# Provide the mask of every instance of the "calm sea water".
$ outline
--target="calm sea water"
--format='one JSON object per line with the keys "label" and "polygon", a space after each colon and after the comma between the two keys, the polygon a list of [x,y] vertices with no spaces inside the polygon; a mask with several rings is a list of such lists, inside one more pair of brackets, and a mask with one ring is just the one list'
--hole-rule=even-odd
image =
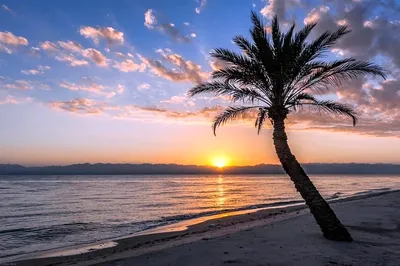
{"label": "calm sea water", "polygon": [[[147,229],[195,217],[229,210],[248,209],[267,206],[272,203],[301,200],[287,176],[213,176],[38,176],[0,176],[0,260],[12,256],[80,244],[127,235]],[[350,196],[362,192],[368,192],[381,189],[400,189],[400,176],[315,176],[311,178],[326,198]]]}

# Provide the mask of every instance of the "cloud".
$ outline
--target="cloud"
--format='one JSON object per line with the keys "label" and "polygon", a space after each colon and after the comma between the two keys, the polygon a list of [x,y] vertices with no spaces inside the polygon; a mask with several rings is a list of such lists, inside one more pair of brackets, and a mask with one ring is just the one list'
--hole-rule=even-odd
{"label": "cloud", "polygon": [[116,43],[121,44],[125,43],[124,42],[124,33],[116,30],[114,28],[110,27],[99,27],[95,28],[88,26],[82,26],[80,29],[80,34],[86,38],[89,38],[93,40],[95,44],[98,44],[100,39],[103,39],[107,41],[107,43],[112,44]]}
{"label": "cloud", "polygon": [[128,52],[129,53],[125,54],[120,52],[115,52],[116,55],[122,59],[130,58],[134,58],[134,55]]}
{"label": "cloud", "polygon": [[144,64],[155,74],[168,80],[176,82],[183,82],[200,83],[205,80],[209,77],[209,73],[201,71],[201,66],[196,64],[191,61],[186,61],[181,55],[173,53],[168,49],[163,50],[161,49],[157,51],[161,56],[163,60],[179,69],[170,69],[165,66],[161,61],[154,60],[143,57],[139,55],[139,57]]}
{"label": "cloud", "polygon": [[48,66],[44,66],[40,65],[35,69],[25,70],[21,70],[21,73],[27,75],[38,75],[42,74],[46,71],[51,69],[52,68]]}
{"label": "cloud", "polygon": [[28,90],[32,89],[32,85],[29,81],[23,80],[16,80],[12,82],[14,83],[9,83],[2,86],[7,89],[20,90]]}
{"label": "cloud", "polygon": [[72,83],[64,81],[59,84],[62,87],[72,91],[83,91],[100,95],[105,97],[110,98],[114,97],[117,93],[119,94],[123,93],[124,89],[122,85],[118,85],[116,91],[109,87],[103,86],[103,85],[92,82],[90,82],[82,84]]}
{"label": "cloud", "polygon": [[199,6],[195,8],[195,12],[198,14],[202,13],[201,12],[204,8],[207,3],[207,0],[199,0],[197,1],[199,4]]}
{"label": "cloud", "polygon": [[91,60],[97,65],[101,67],[106,67],[108,66],[107,59],[101,52],[93,48],[89,48],[84,50],[83,49],[82,54],[83,56],[90,59]]}
{"label": "cloud", "polygon": [[20,104],[30,102],[32,99],[29,97],[21,98],[17,98],[11,95],[9,95],[4,99],[0,99],[0,105],[7,104]]}
{"label": "cloud", "polygon": [[13,52],[13,50],[4,45],[0,43],[0,51],[4,52],[8,54],[12,54]]}
{"label": "cloud", "polygon": [[116,118],[121,118],[145,120],[149,120],[154,121],[154,117],[164,118],[168,118],[173,120],[190,119],[193,121],[198,121],[209,122],[208,120],[212,118],[218,112],[222,110],[221,106],[208,107],[193,111],[175,111],[155,106],[124,105],[113,105],[109,103],[86,98],[74,98],[76,99],[64,101],[53,101],[49,103],[50,107],[56,110],[60,110],[82,115],[107,115]]}
{"label": "cloud", "polygon": [[4,4],[1,5],[1,6],[3,10],[10,13],[14,13],[14,11]]}
{"label": "cloud", "polygon": [[371,101],[369,107],[375,108],[378,111],[382,113],[396,113],[397,111],[400,116],[400,80],[391,79],[386,81],[382,82],[380,87],[370,90]]}
{"label": "cloud", "polygon": [[318,22],[321,18],[323,16],[328,12],[330,8],[327,6],[319,6],[321,7],[314,8],[309,12],[304,20],[303,19],[304,24],[307,24],[314,23]]}
{"label": "cloud", "polygon": [[183,104],[185,106],[195,106],[195,103],[193,99],[190,99],[186,96],[172,96],[171,98],[166,100],[162,100],[161,103],[174,104]]}
{"label": "cloud", "polygon": [[45,51],[50,52],[49,54],[59,61],[66,62],[71,66],[85,66],[89,64],[89,62],[85,58],[89,59],[98,66],[103,67],[108,67],[108,59],[99,51],[93,48],[89,48],[85,49],[82,45],[75,41],[58,41],[57,43],[46,41],[39,44],[40,48]]}
{"label": "cloud", "polygon": [[58,45],[64,49],[69,51],[78,53],[82,51],[83,50],[83,46],[77,42],[75,41],[68,41],[66,42],[62,41],[58,41]]}
{"label": "cloud", "polygon": [[[331,2],[336,5],[333,12],[328,6],[322,6],[312,9],[304,20],[305,24],[316,20],[318,23],[314,30],[313,34],[316,35],[328,30],[334,30],[338,28],[338,25],[345,24],[353,31],[338,41],[334,48],[337,53],[352,56],[364,60],[369,60],[379,55],[387,57],[398,67],[400,67],[400,50],[395,48],[400,46],[400,22],[397,20],[390,20],[388,14],[395,11],[398,17],[400,14],[399,6],[391,6],[397,4],[390,2],[384,4],[383,2],[363,1],[358,2],[354,1],[349,5],[345,0]],[[376,13],[372,13],[375,9]]]}
{"label": "cloud", "polygon": [[27,46],[29,43],[27,39],[21,36],[15,36],[13,33],[9,32],[0,32],[0,51],[7,52],[5,53],[11,54],[13,53],[13,49],[19,46]]}
{"label": "cloud", "polygon": [[40,48],[36,47],[31,47],[29,53],[32,55],[36,56],[40,56]]}
{"label": "cloud", "polygon": [[23,37],[19,36],[15,36],[13,33],[9,32],[0,32],[0,42],[6,45],[15,46],[27,46],[29,43],[27,39]]}
{"label": "cloud", "polygon": [[44,41],[46,42],[41,42],[39,45],[42,50],[50,52],[55,52],[59,50],[57,45],[55,43],[48,41]]}
{"label": "cloud", "polygon": [[144,91],[150,88],[150,84],[146,83],[143,83],[141,84],[136,88],[140,91]]}
{"label": "cloud", "polygon": [[146,69],[146,65],[143,63],[138,64],[136,63],[131,59],[126,59],[121,62],[114,62],[116,63],[112,66],[122,72],[126,72],[125,73],[129,72],[133,72],[137,71],[142,72]]}
{"label": "cloud", "polygon": [[175,103],[173,104],[180,103],[185,103],[183,102],[188,101],[188,98],[184,96],[172,96],[170,99],[161,101],[163,103]]}
{"label": "cloud", "polygon": [[74,113],[81,114],[97,115],[103,113],[103,111],[107,108],[107,104],[103,102],[98,102],[94,100],[85,98],[76,98],[76,99],[68,101],[54,101],[50,102],[51,109],[52,108],[57,110],[61,110]]}
{"label": "cloud", "polygon": [[66,88],[73,91],[77,91],[79,90],[93,92],[99,94],[103,91],[104,87],[104,86],[97,84],[94,83],[90,84],[81,85],[73,83],[69,83],[69,82],[64,81],[60,83],[60,85],[61,87]]}
{"label": "cloud", "polygon": [[283,22],[287,22],[287,10],[290,8],[295,7],[301,5],[301,4],[300,0],[268,0],[266,5],[260,11],[263,16],[269,19],[271,19],[276,15],[277,15],[280,21]]}
{"label": "cloud", "polygon": [[[122,105],[113,105],[103,102],[99,102],[92,100],[79,98],[72,101],[53,102],[52,107],[57,109],[80,114],[105,114],[117,118],[124,118],[154,121],[154,116],[162,118],[167,118],[176,121],[186,121],[210,123],[216,114],[224,110],[224,106],[218,105],[191,111],[178,111],[156,106]],[[295,112],[290,114],[287,121],[288,125],[288,130],[320,130],[336,132],[344,132],[382,137],[400,137],[400,113],[399,109],[389,116],[385,116],[385,118],[371,116],[367,114],[360,114],[359,124],[354,128],[351,124],[351,120],[343,117],[315,112],[305,108],[299,113]],[[190,100],[183,96],[174,96],[169,99],[161,101],[161,103],[176,104],[186,103],[186,107],[192,107]],[[253,110],[239,117],[239,121],[245,121],[248,125],[255,120],[257,110]],[[271,128],[270,124],[266,122],[266,127]]]}
{"label": "cloud", "polygon": [[227,65],[224,61],[216,59],[213,59],[209,61],[209,64],[213,71],[216,71],[224,68],[228,66]]}
{"label": "cloud", "polygon": [[125,90],[124,86],[120,84],[118,84],[116,92],[118,94],[123,94]]}
{"label": "cloud", "polygon": [[156,13],[153,9],[149,9],[145,12],[144,17],[144,25],[149,29],[154,29],[164,33],[172,38],[176,41],[181,42],[188,43],[192,40],[192,36],[188,34],[186,35],[181,33],[181,32],[173,23],[166,21],[159,23],[157,16],[156,18]]}
{"label": "cloud", "polygon": [[75,67],[76,66],[84,66],[89,64],[89,62],[85,60],[81,60],[76,58],[72,55],[68,55],[62,54],[64,55],[56,56],[55,59],[59,61],[66,62],[71,66]]}
{"label": "cloud", "polygon": [[380,137],[400,137],[400,123],[398,118],[400,118],[399,113],[395,116],[384,119],[374,118],[373,116],[359,115],[359,123],[354,128],[351,124],[351,121],[340,116],[326,115],[313,112],[305,112],[301,113],[296,113],[290,114],[288,119],[289,129],[294,128],[305,130],[319,130],[337,132],[342,132]]}
{"label": "cloud", "polygon": [[30,90],[35,89],[50,90],[50,88],[48,84],[39,81],[25,80],[22,79],[14,80],[10,78],[0,76],[0,88],[14,90],[21,90],[19,91]]}
{"label": "cloud", "polygon": [[162,121],[165,121],[165,117],[166,118],[176,121],[187,121],[204,122],[209,123],[208,119],[211,119],[217,112],[222,110],[221,106],[209,107],[203,108],[196,111],[175,111],[155,106],[146,106],[130,105],[125,106],[121,106],[117,109],[120,111],[113,115],[118,118],[123,118],[145,120],[149,120],[154,121],[154,116],[162,118]]}
{"label": "cloud", "polygon": [[144,24],[147,28],[151,29],[157,24],[157,20],[152,9],[148,9],[145,13],[144,16],[145,20]]}
{"label": "cloud", "polygon": [[289,121],[295,125],[303,125],[305,129],[312,129],[325,130],[337,132],[350,132],[363,135],[382,136],[391,136],[400,137],[400,107],[398,103],[400,102],[400,80],[392,79],[381,82],[374,86],[372,83],[367,83],[365,79],[359,79],[351,82],[340,87],[335,91],[341,102],[350,105],[354,107],[359,118],[359,122],[356,127],[352,127],[350,119],[347,119],[342,116],[334,116],[327,114],[321,115],[318,113],[309,111],[305,108],[302,113],[294,113],[289,116]]}

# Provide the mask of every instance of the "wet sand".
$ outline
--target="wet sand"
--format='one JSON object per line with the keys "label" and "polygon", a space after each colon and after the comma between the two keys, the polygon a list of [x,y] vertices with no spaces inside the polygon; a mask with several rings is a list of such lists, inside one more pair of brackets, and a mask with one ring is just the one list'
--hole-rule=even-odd
{"label": "wet sand", "polygon": [[272,209],[237,215],[225,214],[220,217],[197,224],[189,225],[184,223],[161,229],[167,231],[161,234],[159,229],[154,230],[145,235],[141,235],[115,240],[117,245],[76,255],[67,255],[68,253],[54,253],[50,256],[63,255],[54,257],[39,258],[9,263],[8,265],[383,265],[400,265],[400,192],[382,192],[369,195],[361,195],[348,199],[341,199],[332,203],[332,207],[344,224],[348,227],[355,241],[351,243],[334,242],[326,240],[321,234],[317,225],[308,210],[304,205]]}

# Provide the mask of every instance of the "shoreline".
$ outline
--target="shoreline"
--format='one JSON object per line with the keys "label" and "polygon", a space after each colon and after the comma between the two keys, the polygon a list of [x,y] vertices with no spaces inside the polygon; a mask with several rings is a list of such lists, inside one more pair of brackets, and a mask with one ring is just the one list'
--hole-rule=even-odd
{"label": "shoreline", "polygon": [[[103,241],[94,243],[90,245],[83,245],[37,253],[37,256],[29,258],[20,258],[16,261],[3,262],[3,264],[22,265],[67,265],[71,264],[82,265],[90,265],[118,259],[133,257],[185,244],[231,234],[242,231],[293,218],[309,213],[305,204],[297,204],[290,206],[280,206],[260,209],[246,210],[199,217],[139,232],[132,235]],[[345,198],[340,198],[328,200],[332,205],[375,197],[399,192],[400,190],[386,190],[382,191],[376,190],[376,192],[369,193],[367,192]]]}

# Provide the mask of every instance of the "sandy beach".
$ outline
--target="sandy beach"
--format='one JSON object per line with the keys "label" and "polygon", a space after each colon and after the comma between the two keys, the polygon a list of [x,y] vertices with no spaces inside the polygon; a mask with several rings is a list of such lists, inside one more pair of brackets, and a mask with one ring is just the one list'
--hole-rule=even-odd
{"label": "sandy beach", "polygon": [[332,242],[323,238],[313,218],[304,206],[294,206],[287,208],[279,208],[232,216],[224,215],[215,219],[205,221],[199,224],[189,225],[186,230],[176,231],[179,227],[163,228],[171,232],[160,233],[156,230],[147,234],[116,240],[116,246],[76,255],[40,258],[8,263],[7,265],[140,265],[323,265],[400,265],[400,192],[384,192],[371,195],[362,195],[349,199],[340,200],[332,204],[333,208],[354,237],[355,241],[351,243]]}

